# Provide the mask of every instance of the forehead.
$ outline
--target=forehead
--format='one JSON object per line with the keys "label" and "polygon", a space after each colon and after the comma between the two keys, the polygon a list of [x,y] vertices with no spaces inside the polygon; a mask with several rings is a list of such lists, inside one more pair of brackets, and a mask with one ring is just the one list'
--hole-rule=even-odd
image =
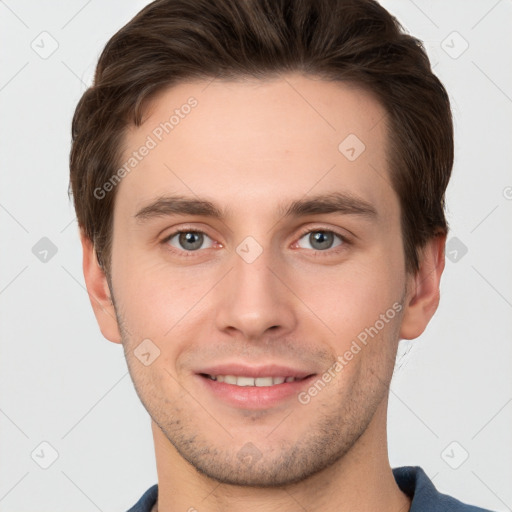
{"label": "forehead", "polygon": [[117,191],[116,206],[130,205],[130,211],[135,211],[156,196],[173,193],[207,197],[226,205],[252,206],[252,210],[261,208],[273,197],[296,199],[307,194],[341,190],[358,195],[375,204],[386,202],[394,194],[389,183],[386,157],[387,135],[385,110],[369,93],[351,84],[332,82],[292,74],[269,80],[221,81],[217,80],[182,83],[167,89],[154,98],[148,107],[143,125],[127,130],[122,165],[130,163]]}

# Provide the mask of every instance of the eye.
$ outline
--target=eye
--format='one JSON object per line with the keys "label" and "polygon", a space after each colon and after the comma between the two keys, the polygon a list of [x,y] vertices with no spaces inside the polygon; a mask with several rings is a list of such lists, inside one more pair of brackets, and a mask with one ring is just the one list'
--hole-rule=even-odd
{"label": "eye", "polygon": [[[204,233],[200,231],[186,230],[178,231],[166,238],[165,242],[178,250],[195,251],[202,248],[209,248],[213,246],[213,240]],[[204,247],[202,246],[206,242],[208,244]]]}
{"label": "eye", "polygon": [[[345,241],[344,237],[332,231],[326,230],[316,230],[309,231],[302,236],[297,243],[298,247],[322,251],[342,245]],[[301,244],[301,240],[305,240],[305,246]],[[336,243],[336,238],[339,241]]]}

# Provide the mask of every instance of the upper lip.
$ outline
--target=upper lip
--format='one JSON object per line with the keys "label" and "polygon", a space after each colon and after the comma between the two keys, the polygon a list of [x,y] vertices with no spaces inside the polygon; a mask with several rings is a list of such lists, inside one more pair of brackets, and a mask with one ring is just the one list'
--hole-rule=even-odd
{"label": "upper lip", "polygon": [[261,377],[293,377],[300,379],[314,374],[314,372],[277,364],[270,364],[259,366],[249,366],[242,364],[221,364],[200,369],[197,373],[200,374],[205,374],[214,376],[221,375],[228,375],[252,377],[254,378]]}

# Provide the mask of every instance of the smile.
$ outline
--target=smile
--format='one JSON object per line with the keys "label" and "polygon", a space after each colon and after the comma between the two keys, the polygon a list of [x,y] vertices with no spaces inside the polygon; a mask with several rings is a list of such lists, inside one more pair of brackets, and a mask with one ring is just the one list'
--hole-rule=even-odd
{"label": "smile", "polygon": [[290,376],[291,377],[279,376],[275,377],[269,376],[257,377],[255,378],[247,376],[221,375],[205,375],[212,380],[242,387],[247,386],[266,387],[292,382],[296,380],[303,380]]}

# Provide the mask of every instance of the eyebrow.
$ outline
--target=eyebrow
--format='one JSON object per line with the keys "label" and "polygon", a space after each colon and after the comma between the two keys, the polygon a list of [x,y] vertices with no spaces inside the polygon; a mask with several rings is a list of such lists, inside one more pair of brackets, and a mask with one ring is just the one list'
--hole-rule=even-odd
{"label": "eyebrow", "polygon": [[[278,207],[278,214],[283,217],[299,217],[311,215],[335,213],[351,215],[356,215],[370,219],[375,219],[378,215],[374,206],[365,200],[352,194],[339,192],[314,196],[307,199],[296,200]],[[182,196],[161,196],[142,208],[134,215],[138,222],[142,223],[155,218],[176,215],[191,215],[204,216],[224,220],[227,216],[227,212],[218,207],[210,201],[204,199]]]}
{"label": "eyebrow", "polygon": [[358,215],[372,219],[378,216],[377,212],[372,204],[361,198],[349,193],[333,192],[333,193],[311,197],[311,198],[294,201],[280,210],[283,217],[296,216],[296,217],[309,215],[320,214],[336,213]]}

